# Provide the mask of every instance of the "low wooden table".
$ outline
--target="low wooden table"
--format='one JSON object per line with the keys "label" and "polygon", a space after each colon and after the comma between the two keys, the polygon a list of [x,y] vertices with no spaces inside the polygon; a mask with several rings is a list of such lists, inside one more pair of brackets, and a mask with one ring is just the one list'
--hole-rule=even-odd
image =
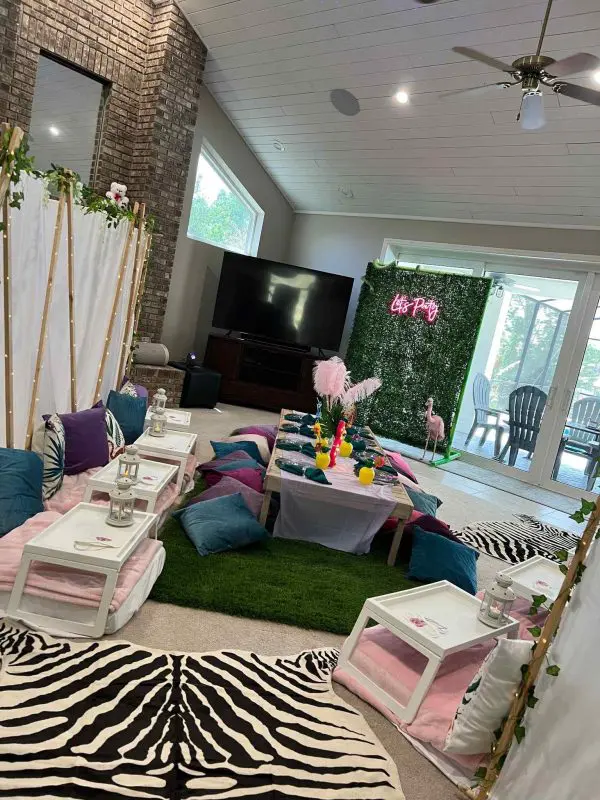
{"label": "low wooden table", "polygon": [[188,457],[197,446],[197,435],[193,433],[186,433],[167,429],[164,436],[160,437],[150,435],[147,428],[135,442],[141,456],[148,455],[165,462],[178,464],[179,469],[178,473],[177,484],[180,491],[182,486]]}
{"label": "low wooden table", "polygon": [[[185,431],[189,429],[191,424],[191,412],[180,409],[165,409],[166,425],[166,430],[181,430]],[[144,429],[149,428],[151,421],[151,417],[153,412],[151,407],[149,407],[144,422]]]}
{"label": "low wooden table", "polygon": [[[409,518],[413,510],[413,505],[403,485],[399,484],[390,485],[391,494],[396,503],[391,515],[399,519],[389,552],[387,562],[390,566],[395,564],[398,551],[406,522]],[[289,451],[280,450],[274,447],[266,472],[263,485],[265,492],[259,519],[262,525],[266,523],[272,492],[281,492],[281,471],[274,461],[278,458],[290,457]],[[284,416],[290,413],[299,413],[284,409],[281,413],[278,428],[285,423]],[[365,428],[377,443],[381,447],[369,428]],[[323,486],[322,491],[327,492],[329,486]],[[278,431],[278,435],[285,435]]]}
{"label": "low wooden table", "polygon": [[[141,459],[138,474],[138,481],[131,487],[136,499],[146,502],[146,513],[153,513],[159,496],[164,489],[173,481],[177,482],[178,468],[177,464],[169,464],[155,460]],[[94,492],[108,495],[114,487],[119,467],[119,459],[113,459],[104,467],[89,478],[84,495],[83,502],[91,502]]]}

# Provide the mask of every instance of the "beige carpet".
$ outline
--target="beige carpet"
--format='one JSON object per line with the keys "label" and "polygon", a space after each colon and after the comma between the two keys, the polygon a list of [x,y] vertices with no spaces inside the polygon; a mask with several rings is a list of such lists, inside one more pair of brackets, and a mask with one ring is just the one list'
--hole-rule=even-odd
{"label": "beige carpet", "polygon": [[[132,621],[116,634],[106,638],[123,639],[141,645],[171,650],[192,651],[204,651],[228,648],[252,650],[265,655],[278,655],[291,654],[310,648],[342,644],[344,637],[334,634],[307,630],[265,621],[234,617],[212,612],[185,608],[148,601]],[[455,788],[441,773],[413,748],[383,716],[339,685],[334,684],[336,692],[362,712],[374,732],[397,765],[403,790],[407,800],[447,800],[456,796]],[[209,441],[228,435],[235,428],[245,425],[277,422],[278,414],[219,404],[219,410],[192,410],[192,428],[200,437],[200,458],[205,461],[213,456]]]}

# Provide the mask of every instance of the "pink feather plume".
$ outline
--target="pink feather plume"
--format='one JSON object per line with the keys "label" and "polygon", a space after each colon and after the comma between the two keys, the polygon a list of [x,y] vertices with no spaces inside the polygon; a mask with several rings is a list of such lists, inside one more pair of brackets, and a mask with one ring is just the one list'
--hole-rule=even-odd
{"label": "pink feather plume", "polygon": [[344,407],[348,407],[367,398],[380,388],[382,384],[379,378],[374,377],[365,380],[349,388],[345,393],[343,399],[343,403]]}
{"label": "pink feather plume", "polygon": [[313,380],[315,392],[320,396],[334,400],[340,399],[344,394],[349,384],[349,373],[343,361],[339,357],[335,356],[332,358],[318,362],[314,368],[313,373]]}

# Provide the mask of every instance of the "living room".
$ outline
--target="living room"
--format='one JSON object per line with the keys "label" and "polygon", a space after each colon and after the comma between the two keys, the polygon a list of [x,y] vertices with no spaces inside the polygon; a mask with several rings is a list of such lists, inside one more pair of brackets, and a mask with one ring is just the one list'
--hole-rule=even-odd
{"label": "living room", "polygon": [[[598,655],[584,632],[594,613],[600,411],[597,359],[600,294],[596,170],[600,84],[599,14],[591,0],[340,0],[125,1],[114,4],[3,0],[0,33],[2,343],[5,367],[0,378],[0,610],[0,647],[6,691],[0,714],[8,732],[0,744],[0,770],[9,797],[105,795],[442,799],[461,791],[479,799],[591,797],[593,776],[586,763],[596,724],[586,689]],[[58,686],[74,693],[63,720]],[[37,664],[44,663],[43,699],[34,687]],[[568,760],[563,749],[566,734],[578,747]],[[551,711],[563,703],[560,724]]]}

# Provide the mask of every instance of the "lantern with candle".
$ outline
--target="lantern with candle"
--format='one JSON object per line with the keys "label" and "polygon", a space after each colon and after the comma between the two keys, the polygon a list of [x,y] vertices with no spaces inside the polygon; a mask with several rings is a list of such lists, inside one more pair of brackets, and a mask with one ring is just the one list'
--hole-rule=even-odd
{"label": "lantern with candle", "polygon": [[119,527],[125,527],[133,524],[133,514],[135,501],[135,497],[132,488],[132,481],[128,478],[119,478],[110,494],[109,512],[106,518],[106,523],[112,526]]}
{"label": "lantern with candle", "polygon": [[138,454],[138,448],[134,445],[130,445],[125,448],[124,453],[119,456],[119,462],[117,479],[126,478],[130,479],[132,484],[136,484],[138,480],[138,476],[141,460]]}
{"label": "lantern with candle", "polygon": [[149,430],[149,435],[156,437],[164,437],[166,428],[166,417],[164,408],[156,408],[151,415],[151,422]]}
{"label": "lantern with candle", "polygon": [[166,408],[167,398],[164,388],[159,388],[153,396],[152,405],[152,410],[156,411],[162,408],[163,412]]}
{"label": "lantern with candle", "polygon": [[509,613],[515,600],[516,596],[512,588],[512,579],[502,573],[498,573],[492,585],[485,592],[478,615],[479,620],[490,627],[502,627],[510,622]]}

